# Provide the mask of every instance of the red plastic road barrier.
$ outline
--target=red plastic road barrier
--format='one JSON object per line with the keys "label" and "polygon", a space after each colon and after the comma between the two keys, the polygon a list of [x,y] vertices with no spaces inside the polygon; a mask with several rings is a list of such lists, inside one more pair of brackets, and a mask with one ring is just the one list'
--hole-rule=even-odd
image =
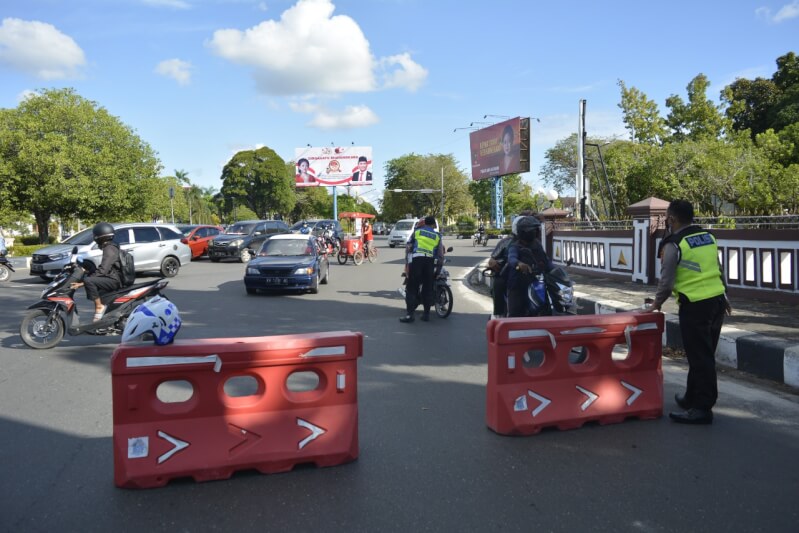
{"label": "red plastic road barrier", "polygon": [[605,315],[590,315],[492,320],[487,325],[488,349],[488,372],[486,424],[495,432],[508,435],[535,434],[545,427],[568,429],[579,427],[590,420],[603,424],[618,423],[629,417],[648,419],[662,417],[663,403],[663,378],[661,364],[664,319],[661,313],[628,312]]}
{"label": "red plastic road barrier", "polygon": [[[121,345],[115,350],[111,362],[112,370],[115,485],[127,488],[147,488],[163,486],[173,478],[191,477],[196,481],[227,479],[237,470],[255,469],[263,473],[288,471],[298,464],[311,463],[321,467],[337,465],[355,460],[358,456],[357,360],[362,354],[363,334],[350,332],[331,332],[311,334],[244,338],[210,339],[179,341],[167,346],[144,345]],[[161,401],[159,385],[178,381],[191,385],[190,397],[180,402]],[[287,385],[290,376],[298,372],[315,374],[319,382],[313,390],[293,391]]]}

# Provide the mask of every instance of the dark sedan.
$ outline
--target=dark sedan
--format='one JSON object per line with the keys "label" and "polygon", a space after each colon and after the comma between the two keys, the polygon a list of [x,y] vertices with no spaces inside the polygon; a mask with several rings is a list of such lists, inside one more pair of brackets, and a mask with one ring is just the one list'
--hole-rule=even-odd
{"label": "dark sedan", "polygon": [[314,238],[301,234],[282,234],[273,236],[264,243],[256,258],[247,265],[244,281],[247,294],[255,294],[260,290],[297,290],[317,293],[320,284],[327,284],[329,280],[329,264],[327,255],[317,249]]}

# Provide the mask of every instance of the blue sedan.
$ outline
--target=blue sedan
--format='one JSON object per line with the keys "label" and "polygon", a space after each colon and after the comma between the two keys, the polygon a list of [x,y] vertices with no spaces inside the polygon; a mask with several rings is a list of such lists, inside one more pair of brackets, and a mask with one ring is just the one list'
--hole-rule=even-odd
{"label": "blue sedan", "polygon": [[314,237],[300,234],[277,234],[265,241],[257,257],[248,263],[244,279],[247,294],[255,294],[260,290],[297,290],[317,293],[320,284],[327,284],[329,280],[329,262],[326,253],[317,249]]}

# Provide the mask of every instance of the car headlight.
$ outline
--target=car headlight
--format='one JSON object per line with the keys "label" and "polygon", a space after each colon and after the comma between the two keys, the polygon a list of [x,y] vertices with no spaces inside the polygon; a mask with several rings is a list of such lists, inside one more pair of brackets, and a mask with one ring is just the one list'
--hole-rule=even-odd
{"label": "car headlight", "polygon": [[297,268],[294,272],[295,275],[309,275],[313,274],[314,270],[313,267],[300,267],[302,268]]}
{"label": "car headlight", "polygon": [[246,272],[246,274],[251,275],[257,275],[260,273],[257,267],[247,267]]}
{"label": "car headlight", "polygon": [[48,259],[51,261],[55,261],[68,258],[71,254],[70,252],[61,252],[63,253],[59,253],[48,255]]}
{"label": "car headlight", "polygon": [[228,244],[228,246],[237,247],[243,243],[243,239],[235,239]]}

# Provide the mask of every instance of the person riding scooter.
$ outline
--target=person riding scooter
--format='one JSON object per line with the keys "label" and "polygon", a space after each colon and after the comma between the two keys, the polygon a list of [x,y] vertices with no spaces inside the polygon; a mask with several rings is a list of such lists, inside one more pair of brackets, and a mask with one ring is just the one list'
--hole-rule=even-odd
{"label": "person riding scooter", "polygon": [[513,221],[513,231],[517,239],[508,246],[507,277],[508,316],[513,317],[526,316],[528,294],[527,290],[533,276],[548,271],[553,266],[541,244],[540,239],[541,223],[535,216],[522,216]]}
{"label": "person riding scooter", "polygon": [[114,229],[112,225],[106,222],[100,222],[94,226],[92,231],[94,240],[103,253],[100,266],[93,272],[87,275],[82,283],[73,283],[70,288],[75,289],[84,286],[86,291],[87,298],[95,303],[95,310],[93,321],[100,321],[107,307],[101,302],[101,293],[109,293],[120,289],[122,285],[121,280],[121,266],[119,248],[117,244],[113,242],[114,234]]}

